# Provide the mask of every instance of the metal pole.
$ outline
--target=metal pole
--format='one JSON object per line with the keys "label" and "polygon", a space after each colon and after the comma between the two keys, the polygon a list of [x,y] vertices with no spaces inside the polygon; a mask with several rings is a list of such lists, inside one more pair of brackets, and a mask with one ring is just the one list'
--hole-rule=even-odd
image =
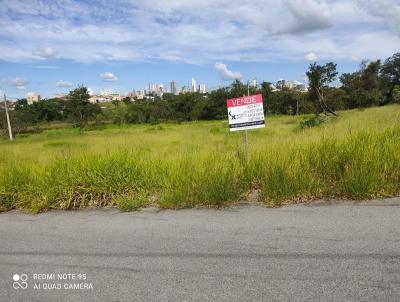
{"label": "metal pole", "polygon": [[[245,156],[246,164],[248,164],[249,160],[248,139],[248,131],[249,130],[245,129]],[[249,97],[249,81],[247,81],[247,90],[248,94],[247,94]]]}
{"label": "metal pole", "polygon": [[249,130],[245,129],[245,159],[247,164],[249,161],[248,145],[248,131]]}
{"label": "metal pole", "polygon": [[7,120],[7,124],[8,126],[9,138],[11,142],[13,140],[13,136],[11,126],[8,110],[6,98],[5,94],[4,95],[4,99],[5,109]]}

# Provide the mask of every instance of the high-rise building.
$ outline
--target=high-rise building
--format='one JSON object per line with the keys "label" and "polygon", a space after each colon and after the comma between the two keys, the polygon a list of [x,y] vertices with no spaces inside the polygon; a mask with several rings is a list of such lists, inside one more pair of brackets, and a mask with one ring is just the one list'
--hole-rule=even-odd
{"label": "high-rise building", "polygon": [[306,91],[306,85],[296,80],[294,81],[289,81],[282,79],[281,79],[277,81],[276,85],[275,85],[278,90],[288,89],[291,90],[296,89],[302,91]]}
{"label": "high-rise building", "polygon": [[150,94],[155,94],[157,91],[157,87],[158,85],[153,83],[148,85],[147,93]]}
{"label": "high-rise building", "polygon": [[190,92],[189,88],[185,86],[182,86],[179,93],[182,94]]}
{"label": "high-rise building", "polygon": [[276,83],[276,85],[275,85],[278,90],[283,90],[286,86],[286,80],[282,79],[279,79]]}
{"label": "high-rise building", "polygon": [[191,86],[191,90],[192,92],[196,92],[197,90],[196,80],[193,78],[192,77]]}
{"label": "high-rise building", "polygon": [[164,86],[163,84],[159,84],[158,86],[157,84],[157,88],[156,92],[158,96],[162,96],[162,95],[164,92]]}
{"label": "high-rise building", "polygon": [[162,84],[157,84],[151,83],[153,84],[148,84],[147,88],[145,90],[145,94],[148,96],[154,97],[155,96],[162,96],[164,92],[164,85]]}
{"label": "high-rise building", "polygon": [[116,96],[120,96],[120,95],[117,91],[110,89],[103,89],[105,90],[101,90],[100,95],[104,97],[109,97],[111,98]]}
{"label": "high-rise building", "polygon": [[169,92],[172,94],[176,94],[177,92],[176,83],[174,80],[170,82]]}
{"label": "high-rise building", "polygon": [[200,84],[199,87],[199,92],[203,94],[206,93],[206,85],[204,84]]}
{"label": "high-rise building", "polygon": [[138,90],[136,94],[136,98],[139,100],[141,100],[145,98],[146,91],[144,90]]}
{"label": "high-rise building", "polygon": [[131,90],[133,91],[128,92],[127,97],[131,98],[135,98],[137,95],[135,90]]}
{"label": "high-rise building", "polygon": [[30,105],[31,105],[35,102],[37,102],[41,100],[41,96],[38,94],[32,93],[28,93],[26,99],[27,99],[27,103]]}

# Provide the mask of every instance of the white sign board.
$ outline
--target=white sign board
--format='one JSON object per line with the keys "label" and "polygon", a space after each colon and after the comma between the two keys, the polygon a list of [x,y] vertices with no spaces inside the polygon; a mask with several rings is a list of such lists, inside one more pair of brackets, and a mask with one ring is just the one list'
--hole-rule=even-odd
{"label": "white sign board", "polygon": [[230,131],[234,131],[250,129],[259,128],[264,128],[265,125],[262,96],[261,93],[256,95],[246,96],[238,98],[228,99],[227,100],[228,115],[229,121]]}

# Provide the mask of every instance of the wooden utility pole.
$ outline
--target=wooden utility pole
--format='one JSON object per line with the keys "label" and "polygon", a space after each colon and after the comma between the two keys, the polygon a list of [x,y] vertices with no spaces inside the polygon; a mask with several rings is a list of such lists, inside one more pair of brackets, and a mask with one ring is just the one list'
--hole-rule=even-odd
{"label": "wooden utility pole", "polygon": [[9,114],[8,110],[6,97],[4,93],[4,103],[6,115],[8,128],[10,142],[11,141],[13,140],[13,136],[11,126]]}

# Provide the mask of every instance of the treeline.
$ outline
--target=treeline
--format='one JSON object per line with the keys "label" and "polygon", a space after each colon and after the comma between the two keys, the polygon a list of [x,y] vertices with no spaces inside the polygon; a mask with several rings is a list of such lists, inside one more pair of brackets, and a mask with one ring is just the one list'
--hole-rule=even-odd
{"label": "treeline", "polygon": [[[29,106],[26,99],[21,99],[16,102],[14,106],[14,110],[9,110],[10,117],[13,131],[16,134],[28,131],[34,131],[35,126],[47,122],[66,120],[67,115],[65,111],[66,105],[64,101],[60,99],[54,98],[52,99],[45,99],[30,105]],[[5,134],[5,130],[7,126],[6,121],[6,117],[4,113],[4,106],[3,102],[0,106],[0,135]]]}
{"label": "treeline", "polygon": [[[264,82],[257,87],[248,86],[240,81],[235,81],[230,85],[210,92],[206,94],[194,93],[187,93],[178,95],[164,94],[162,99],[150,100],[132,100],[126,97],[123,102],[115,102],[101,111],[99,104],[89,104],[90,95],[85,87],[80,87],[70,92],[68,100],[54,99],[43,100],[28,106],[26,99],[18,100],[15,105],[15,110],[10,113],[15,132],[22,132],[31,126],[37,125],[44,122],[61,121],[70,122],[83,130],[89,121],[94,121],[98,123],[112,122],[117,124],[126,123],[156,123],[166,121],[185,121],[223,119],[227,119],[226,99],[251,94],[262,93],[265,111],[270,114],[287,114],[291,115],[309,113],[317,113],[334,114],[338,110],[350,109],[384,105],[390,103],[400,103],[400,53],[396,53],[383,62],[380,60],[361,63],[359,70],[353,73],[345,73],[339,76],[334,63],[328,63],[324,65],[311,64],[307,73],[309,88],[306,92],[295,89],[284,88],[278,91],[274,91],[270,83]],[[0,120],[2,129],[6,127],[4,113]]]}

